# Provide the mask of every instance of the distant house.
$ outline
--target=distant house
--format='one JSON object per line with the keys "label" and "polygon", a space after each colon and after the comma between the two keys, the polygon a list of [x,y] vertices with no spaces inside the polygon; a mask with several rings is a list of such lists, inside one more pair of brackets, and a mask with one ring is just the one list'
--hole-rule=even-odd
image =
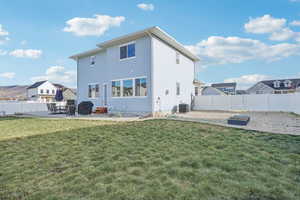
{"label": "distant house", "polygon": [[63,88],[63,96],[64,100],[76,100],[76,90],[68,88]]}
{"label": "distant house", "polygon": [[246,90],[236,90],[236,95],[243,95],[248,94]]}
{"label": "distant house", "polygon": [[215,88],[222,91],[226,94],[229,95],[235,95],[236,93],[236,85],[238,84],[234,83],[215,83],[217,84],[212,84],[211,87]]}
{"label": "distant house", "polygon": [[195,96],[197,96],[201,95],[201,92],[204,86],[204,83],[198,80],[194,80],[193,82],[195,91],[194,92]]}
{"label": "distant house", "polygon": [[41,81],[37,82],[27,88],[27,98],[28,100],[44,102],[51,102],[55,96],[57,89],[57,88],[55,85],[48,81]]}
{"label": "distant house", "polygon": [[52,83],[49,81],[39,81],[28,87],[27,90],[26,95],[28,100],[34,101],[45,102],[50,102],[54,101],[55,96],[58,89],[62,89],[63,91],[64,100],[73,99],[75,100],[76,98],[76,94],[70,89],[60,84],[56,84]]}
{"label": "distant house", "polygon": [[283,79],[279,80],[268,80],[259,82],[247,90],[248,93],[251,94],[283,94],[294,93],[298,91],[299,91],[300,83],[300,79]]}
{"label": "distant house", "polygon": [[227,95],[227,94],[223,92],[224,91],[218,89],[211,86],[204,86],[201,91],[201,95]]}

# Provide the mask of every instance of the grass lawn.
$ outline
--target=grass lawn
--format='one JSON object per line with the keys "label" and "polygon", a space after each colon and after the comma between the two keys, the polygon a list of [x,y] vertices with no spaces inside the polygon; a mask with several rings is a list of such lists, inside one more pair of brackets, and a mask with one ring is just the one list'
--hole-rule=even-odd
{"label": "grass lawn", "polygon": [[81,199],[100,199],[123,200],[127,199],[160,200],[177,199],[232,200],[300,200],[300,136],[279,135],[255,132],[190,122],[184,122],[164,120],[153,120],[137,122],[118,123],[94,121],[72,120],[24,119],[8,118],[0,120],[0,199],[68,199],[72,200]]}

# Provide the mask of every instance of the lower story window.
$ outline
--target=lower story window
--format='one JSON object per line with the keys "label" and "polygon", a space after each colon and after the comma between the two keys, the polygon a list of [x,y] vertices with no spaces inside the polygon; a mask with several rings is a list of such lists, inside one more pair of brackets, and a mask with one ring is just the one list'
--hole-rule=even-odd
{"label": "lower story window", "polygon": [[129,80],[123,80],[123,96],[126,97],[133,96],[133,80],[131,79],[127,79]]}
{"label": "lower story window", "polygon": [[95,98],[99,97],[99,93],[100,95],[99,90],[99,84],[92,84],[90,85],[89,86],[88,93],[88,97],[91,98]]}
{"label": "lower story window", "polygon": [[121,82],[119,81],[112,81],[112,97],[120,97],[121,95]]}
{"label": "lower story window", "polygon": [[139,78],[135,79],[135,96],[147,96],[147,89],[146,78]]}

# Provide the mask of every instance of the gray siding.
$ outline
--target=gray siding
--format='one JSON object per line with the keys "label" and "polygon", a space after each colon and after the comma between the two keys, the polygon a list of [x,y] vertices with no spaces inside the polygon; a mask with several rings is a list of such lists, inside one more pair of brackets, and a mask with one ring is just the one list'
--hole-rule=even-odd
{"label": "gray siding", "polygon": [[[144,37],[135,41],[136,43],[136,57],[126,60],[119,60],[119,45],[111,47],[102,52],[96,54],[96,63],[94,67],[89,66],[90,57],[81,58],[78,62],[78,102],[85,101],[92,101],[95,106],[103,106],[103,84],[108,84],[108,105],[112,112],[151,112],[152,104],[151,97],[150,74],[151,69],[150,62],[150,37]],[[147,81],[148,93],[147,97],[111,98],[111,81],[114,80],[128,78],[140,77],[143,76],[147,77]],[[96,99],[88,99],[88,85],[91,83],[99,83],[100,87],[100,97]]]}

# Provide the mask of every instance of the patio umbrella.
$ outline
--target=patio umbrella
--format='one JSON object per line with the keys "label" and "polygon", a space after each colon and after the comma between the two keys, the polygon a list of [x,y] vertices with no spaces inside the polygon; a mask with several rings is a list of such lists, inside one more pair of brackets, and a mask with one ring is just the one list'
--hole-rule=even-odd
{"label": "patio umbrella", "polygon": [[63,94],[62,89],[58,89],[56,92],[55,99],[57,101],[62,101],[63,99]]}

